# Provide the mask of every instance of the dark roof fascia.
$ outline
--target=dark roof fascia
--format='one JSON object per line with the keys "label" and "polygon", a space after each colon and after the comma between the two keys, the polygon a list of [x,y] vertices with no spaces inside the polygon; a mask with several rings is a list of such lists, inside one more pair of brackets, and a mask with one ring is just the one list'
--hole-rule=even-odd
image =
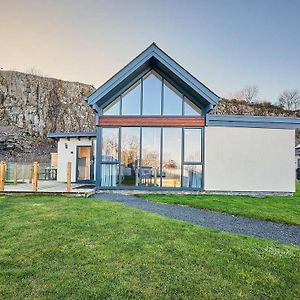
{"label": "dark roof fascia", "polygon": [[215,105],[219,102],[219,97],[202,83],[199,81],[164,52],[153,43],[139,55],[128,64],[105,83],[90,95],[86,99],[89,105],[93,105],[100,99],[120,84],[129,76],[143,65],[147,66],[147,62],[154,59],[158,61],[165,66],[179,78],[187,84],[200,95],[207,100],[210,104]]}
{"label": "dark roof fascia", "polygon": [[243,127],[258,128],[289,129],[293,129],[300,128],[300,118],[279,117],[263,116],[253,116],[231,115],[212,115],[208,114],[206,117],[206,126],[210,126],[233,127]]}
{"label": "dark roof fascia", "polygon": [[74,133],[49,133],[47,134],[47,138],[51,138],[55,139],[60,138],[70,138],[87,137],[96,137],[96,133],[94,132],[76,132],[78,133],[72,132]]}

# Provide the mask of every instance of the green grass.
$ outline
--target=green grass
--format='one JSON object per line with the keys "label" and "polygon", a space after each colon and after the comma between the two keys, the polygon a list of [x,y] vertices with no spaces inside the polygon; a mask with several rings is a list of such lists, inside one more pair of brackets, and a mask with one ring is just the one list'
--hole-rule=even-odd
{"label": "green grass", "polygon": [[268,196],[261,198],[246,196],[213,195],[154,195],[156,194],[139,195],[142,197],[155,202],[178,204],[198,208],[202,208],[215,211],[224,212],[236,215],[246,216],[247,217],[266,220],[294,225],[300,225],[300,185],[298,182],[297,186],[297,190],[294,196]]}
{"label": "green grass", "polygon": [[229,234],[214,230],[196,226],[135,209],[118,204],[83,198],[69,198],[58,196],[0,196],[0,299],[194,299],[299,299],[300,274],[299,270],[300,248],[259,239]]}

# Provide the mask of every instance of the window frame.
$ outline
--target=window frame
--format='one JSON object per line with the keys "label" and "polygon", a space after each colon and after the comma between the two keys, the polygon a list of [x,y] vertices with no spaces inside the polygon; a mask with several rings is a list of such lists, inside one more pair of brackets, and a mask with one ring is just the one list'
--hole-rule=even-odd
{"label": "window frame", "polygon": [[[173,126],[175,127],[153,126],[102,126],[104,127],[99,126],[100,132],[100,138],[98,143],[100,156],[98,160],[97,164],[99,168],[99,174],[100,178],[96,181],[100,183],[99,188],[104,189],[113,189],[120,190],[124,189],[130,190],[134,189],[141,190],[191,190],[204,191],[204,168],[205,170],[204,161],[204,153],[205,149],[204,140],[204,134],[205,132],[204,127],[190,127],[192,126],[185,127]],[[119,166],[118,175],[118,183],[120,183],[120,178],[121,174],[120,169],[121,163],[122,127],[134,127],[139,128],[139,169],[141,164],[142,158],[142,141],[143,137],[142,132],[142,128],[148,127],[149,128],[160,128],[160,153],[159,157],[160,161],[160,179],[159,177],[160,186],[158,187],[140,186],[142,185],[134,186],[123,186],[119,185],[113,186],[101,186],[102,165],[107,164],[113,164]],[[180,173],[181,171],[180,180],[180,187],[162,187],[162,173],[163,143],[163,128],[177,128],[181,129],[181,160]],[[193,161],[184,161],[184,129],[199,129],[201,134],[201,161],[191,162]],[[106,128],[113,128],[118,129],[118,160],[114,161],[102,161],[102,153],[103,131]],[[202,166],[201,187],[194,187],[190,188],[186,187],[183,187],[183,175],[184,167],[189,165],[198,165]]]}

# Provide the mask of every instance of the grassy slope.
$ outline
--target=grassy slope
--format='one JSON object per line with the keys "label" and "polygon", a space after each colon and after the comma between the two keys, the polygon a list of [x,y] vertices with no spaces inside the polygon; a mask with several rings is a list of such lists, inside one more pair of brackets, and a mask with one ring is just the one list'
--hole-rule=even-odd
{"label": "grassy slope", "polygon": [[300,257],[300,249],[294,246],[282,245],[268,241],[223,233],[173,220],[117,204],[82,198],[27,196],[12,197],[2,196],[0,200],[0,299],[46,298],[59,299],[64,298],[71,299],[104,298],[117,299],[136,298],[140,299],[171,298],[221,299],[264,298],[288,299],[300,297],[299,286],[300,282],[298,266]]}
{"label": "grassy slope", "polygon": [[300,186],[298,183],[297,190],[293,197],[277,196],[269,196],[262,198],[257,198],[246,196],[209,195],[143,195],[141,196],[155,202],[178,204],[218,211],[254,218],[296,225],[300,225]]}

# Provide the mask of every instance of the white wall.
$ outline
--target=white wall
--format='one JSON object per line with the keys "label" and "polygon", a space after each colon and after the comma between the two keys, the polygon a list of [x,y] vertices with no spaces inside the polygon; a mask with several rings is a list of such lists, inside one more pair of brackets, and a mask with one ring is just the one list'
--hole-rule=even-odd
{"label": "white wall", "polygon": [[[79,141],[78,138],[70,138],[70,141],[66,138],[60,138],[58,142],[58,150],[57,173],[57,181],[66,182],[67,178],[67,164],[69,160],[72,164],[72,168],[71,181],[74,182],[76,181],[76,159],[77,155],[76,148],[77,145],[87,146],[92,145],[92,141],[87,138],[85,138],[81,137]],[[66,142],[68,146],[67,150],[65,146]]]}
{"label": "white wall", "polygon": [[226,127],[205,127],[205,162],[204,189],[214,191],[236,191],[295,192],[295,135],[294,130],[280,129],[250,128]]}

